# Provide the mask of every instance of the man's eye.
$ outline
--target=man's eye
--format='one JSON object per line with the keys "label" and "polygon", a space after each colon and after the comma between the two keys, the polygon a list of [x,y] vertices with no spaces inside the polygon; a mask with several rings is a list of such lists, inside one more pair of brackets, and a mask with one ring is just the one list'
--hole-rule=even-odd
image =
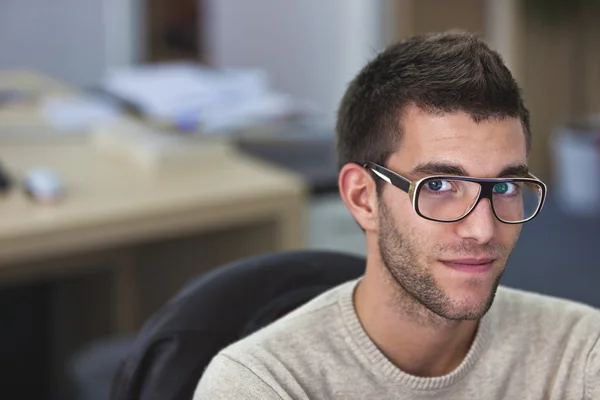
{"label": "man's eye", "polygon": [[498,194],[507,195],[511,195],[515,193],[517,189],[517,186],[513,183],[507,182],[503,182],[505,183],[499,183],[495,185],[494,184],[493,192]]}
{"label": "man's eye", "polygon": [[451,189],[452,187],[451,183],[447,180],[432,180],[427,183],[428,189],[432,191],[446,191]]}

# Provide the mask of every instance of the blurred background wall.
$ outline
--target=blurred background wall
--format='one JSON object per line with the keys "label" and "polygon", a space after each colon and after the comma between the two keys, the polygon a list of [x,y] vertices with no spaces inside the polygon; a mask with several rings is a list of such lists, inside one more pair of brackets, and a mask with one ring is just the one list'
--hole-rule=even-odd
{"label": "blurred background wall", "polygon": [[337,103],[348,81],[361,66],[386,44],[411,34],[459,28],[483,34],[501,53],[524,89],[525,98],[533,116],[534,146],[532,166],[542,178],[551,179],[553,169],[548,138],[558,125],[582,114],[596,112],[600,106],[599,83],[600,56],[597,51],[600,32],[595,2],[564,2],[564,10],[558,18],[548,21],[543,6],[525,7],[528,3],[543,3],[529,0],[456,0],[449,2],[430,0],[335,0],[323,3],[316,0],[285,3],[273,0],[258,0],[251,2],[205,0],[201,1],[129,0],[4,0],[0,17],[0,46],[3,50],[0,68],[27,66],[79,85],[94,85],[109,67],[152,61],[187,58],[202,60],[217,66],[258,66],[265,69],[276,87],[295,96],[313,101],[332,122]]}
{"label": "blurred background wall", "polygon": [[37,69],[67,82],[79,85],[88,85],[97,83],[108,67],[136,62],[140,60],[146,51],[143,30],[145,22],[145,3],[141,0],[4,0],[0,5],[0,46],[2,53],[0,60],[0,68],[22,68]]}
{"label": "blurred background wall", "polygon": [[329,121],[333,122],[338,103],[348,82],[367,61],[371,59],[382,46],[382,22],[383,3],[379,1],[361,0],[334,0],[328,1],[310,0],[291,2],[284,2],[276,0],[257,0],[250,2],[242,2],[234,0],[213,0],[205,2],[207,9],[207,27],[204,31],[206,35],[207,50],[211,62],[219,66],[249,66],[266,68],[276,87],[295,96],[315,102],[328,117]]}

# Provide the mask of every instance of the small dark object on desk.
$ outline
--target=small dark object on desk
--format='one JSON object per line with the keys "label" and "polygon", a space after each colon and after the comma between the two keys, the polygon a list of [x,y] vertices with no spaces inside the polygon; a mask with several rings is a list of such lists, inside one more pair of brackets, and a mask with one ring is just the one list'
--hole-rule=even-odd
{"label": "small dark object on desk", "polygon": [[9,90],[0,90],[0,106],[4,104],[10,103],[22,100],[25,96],[24,95],[21,91],[8,89]]}
{"label": "small dark object on desk", "polygon": [[3,194],[8,192],[11,186],[11,180],[9,175],[6,171],[1,165],[0,168],[0,194]]}

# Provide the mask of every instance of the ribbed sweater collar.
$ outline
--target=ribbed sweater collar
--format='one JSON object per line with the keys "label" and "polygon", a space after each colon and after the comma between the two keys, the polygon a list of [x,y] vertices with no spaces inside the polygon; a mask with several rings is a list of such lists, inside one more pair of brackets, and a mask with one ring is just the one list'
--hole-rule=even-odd
{"label": "ribbed sweater collar", "polygon": [[473,368],[488,345],[490,338],[490,323],[488,314],[481,320],[474,340],[464,360],[455,370],[448,374],[438,377],[419,377],[406,373],[393,364],[381,351],[370,338],[364,329],[359,319],[354,306],[354,292],[359,280],[353,284],[347,286],[339,301],[342,316],[351,336],[351,341],[359,352],[363,354],[373,369],[381,374],[387,379],[412,389],[419,390],[436,390],[452,386],[466,376]]}

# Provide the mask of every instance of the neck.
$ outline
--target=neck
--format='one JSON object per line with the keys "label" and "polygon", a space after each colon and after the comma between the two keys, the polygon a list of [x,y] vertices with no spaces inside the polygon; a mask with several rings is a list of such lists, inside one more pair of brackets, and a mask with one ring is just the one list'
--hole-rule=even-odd
{"label": "neck", "polygon": [[451,321],[434,314],[423,306],[380,273],[375,273],[375,268],[367,268],[367,273],[357,287],[354,300],[358,317],[366,332],[384,354],[403,371],[415,376],[428,377],[441,376],[452,372],[464,359],[473,341],[479,321]]}

